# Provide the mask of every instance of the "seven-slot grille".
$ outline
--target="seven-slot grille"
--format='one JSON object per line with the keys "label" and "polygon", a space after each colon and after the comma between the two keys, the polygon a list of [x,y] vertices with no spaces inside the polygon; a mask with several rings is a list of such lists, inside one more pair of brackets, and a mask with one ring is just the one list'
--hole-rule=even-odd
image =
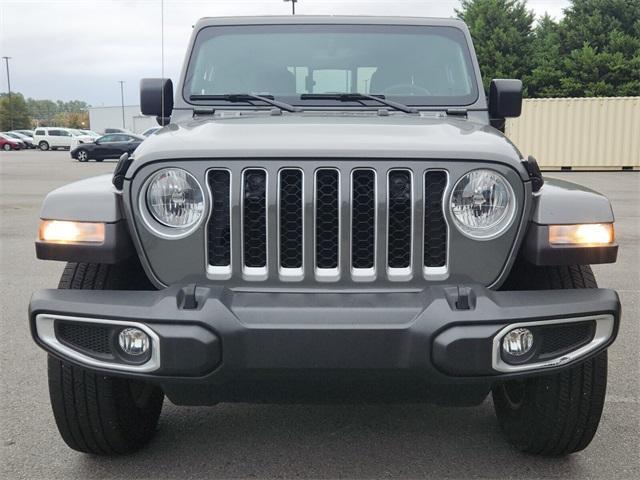
{"label": "seven-slot grille", "polygon": [[[394,168],[384,171],[362,167],[345,171],[330,167],[307,170],[291,167],[273,171],[262,168],[248,168],[236,175],[225,169],[210,169],[207,180],[211,193],[212,205],[207,234],[208,270],[212,279],[228,279],[234,271],[241,272],[244,280],[265,280],[273,277],[285,281],[300,281],[306,278],[322,282],[333,282],[350,279],[357,282],[373,281],[379,278],[391,281],[408,281],[418,275],[434,279],[447,273],[448,264],[448,228],[443,209],[448,173],[443,170],[428,170],[418,173],[406,168]],[[239,209],[234,209],[237,195],[239,191]],[[239,232],[240,239],[232,239],[234,231]],[[415,267],[417,262],[422,263],[422,273]],[[234,259],[238,259],[241,265],[232,266]],[[417,246],[421,252],[414,261]],[[416,217],[416,209],[422,212]]]}

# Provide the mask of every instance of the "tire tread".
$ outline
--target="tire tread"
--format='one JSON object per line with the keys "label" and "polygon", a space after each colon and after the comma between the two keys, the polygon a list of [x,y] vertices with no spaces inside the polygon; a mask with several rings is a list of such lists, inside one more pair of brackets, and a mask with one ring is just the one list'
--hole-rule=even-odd
{"label": "tire tread", "polygon": [[[605,400],[607,376],[607,352],[605,351],[578,365],[554,374],[531,378],[524,381],[525,394],[523,403],[515,408],[511,405],[501,385],[493,386],[494,405],[499,422],[508,439],[521,451],[548,456],[560,456],[580,451],[587,447],[595,435],[601,416]],[[586,288],[597,288],[597,282],[589,265],[582,265],[538,267],[521,261],[516,263],[510,277],[502,288],[506,290],[548,290]]]}
{"label": "tire tread", "polygon": [[[137,405],[129,387],[131,380],[106,376],[67,363],[50,355],[48,361],[49,391],[56,424],[63,439],[72,449],[91,454],[110,455],[132,452],[144,446],[154,436],[164,397],[160,388],[148,384],[143,387],[149,389],[148,401],[142,406]],[[60,279],[58,289],[143,289],[151,287],[139,265],[116,265],[77,263],[67,263]]]}

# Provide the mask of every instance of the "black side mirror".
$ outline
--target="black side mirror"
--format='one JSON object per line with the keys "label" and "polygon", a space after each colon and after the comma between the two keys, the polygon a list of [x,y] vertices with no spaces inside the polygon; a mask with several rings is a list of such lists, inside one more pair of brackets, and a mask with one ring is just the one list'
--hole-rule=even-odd
{"label": "black side mirror", "polygon": [[493,79],[490,84],[489,101],[489,113],[491,119],[500,119],[511,118],[520,116],[522,107],[522,81],[515,79]]}
{"label": "black side mirror", "polygon": [[140,103],[141,113],[145,115],[168,117],[170,116],[173,108],[173,85],[171,79],[151,78],[141,79],[140,88]]}

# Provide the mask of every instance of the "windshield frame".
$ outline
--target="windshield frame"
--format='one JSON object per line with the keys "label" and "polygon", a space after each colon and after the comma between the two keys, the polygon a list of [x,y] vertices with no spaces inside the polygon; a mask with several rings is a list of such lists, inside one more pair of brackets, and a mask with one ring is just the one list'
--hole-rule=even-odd
{"label": "windshield frame", "polygon": [[[290,29],[298,28],[313,31],[313,27],[318,27],[321,32],[325,26],[347,32],[359,29],[363,31],[403,29],[424,30],[444,29],[449,30],[449,35],[458,35],[468,72],[471,91],[467,99],[462,102],[448,100],[461,97],[424,97],[393,95],[387,95],[386,99],[404,104],[422,111],[440,111],[452,108],[462,108],[472,110],[486,110],[487,106],[474,48],[468,30],[460,27],[462,23],[456,20],[432,23],[428,21],[433,19],[416,19],[416,23],[386,23],[374,22],[370,23],[350,22],[295,22],[237,23],[205,24],[193,33],[189,51],[181,76],[181,81],[179,86],[181,99],[189,109],[200,107],[222,107],[229,110],[268,110],[273,108],[267,105],[254,105],[248,102],[244,104],[222,100],[192,100],[190,89],[193,72],[198,49],[202,43],[212,37],[210,31],[220,29],[240,29],[245,28],[249,31],[260,27],[278,32],[283,28]],[[282,95],[276,94],[273,98],[307,110],[378,110],[381,106],[379,102],[365,100],[341,101],[327,99],[317,100],[301,100],[301,94],[291,95]],[[448,101],[432,102],[416,102],[416,98],[446,99]],[[379,95],[374,91],[371,95]]]}

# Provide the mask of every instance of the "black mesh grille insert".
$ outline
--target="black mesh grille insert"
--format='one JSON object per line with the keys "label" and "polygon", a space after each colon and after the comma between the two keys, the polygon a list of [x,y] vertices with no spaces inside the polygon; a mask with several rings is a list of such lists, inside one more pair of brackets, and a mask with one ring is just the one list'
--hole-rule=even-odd
{"label": "black mesh grille insert", "polygon": [[284,169],[280,173],[280,266],[286,268],[302,268],[303,230],[303,203],[302,190],[303,180],[302,171],[295,169]]}
{"label": "black mesh grille insert", "polygon": [[424,194],[425,201],[424,220],[424,266],[429,267],[442,267],[446,265],[447,251],[447,228],[443,212],[443,196],[447,181],[447,174],[443,171],[428,171],[425,173]]}
{"label": "black mesh grille insert", "polygon": [[319,268],[337,268],[338,264],[339,240],[339,176],[338,171],[331,169],[321,169],[316,172],[316,207],[315,211],[316,223],[316,266]]}
{"label": "black mesh grille insert", "polygon": [[208,252],[209,264],[213,266],[225,266],[230,265],[230,257],[231,253],[230,240],[230,173],[225,170],[214,170],[209,173],[208,181],[212,194],[212,209],[211,218],[208,227]]}
{"label": "black mesh grille insert", "polygon": [[392,268],[405,268],[410,266],[411,256],[412,199],[412,185],[410,172],[405,170],[394,170],[389,172],[388,181],[388,217],[388,266]]}
{"label": "black mesh grille insert", "polygon": [[76,323],[56,322],[56,335],[60,341],[74,347],[82,349],[91,352],[103,354],[110,354],[112,351],[110,344],[110,328],[100,325],[94,325]]}
{"label": "black mesh grille insert", "polygon": [[248,267],[266,267],[266,190],[267,186],[266,171],[257,169],[251,169],[244,172],[243,198],[244,205],[243,208],[243,234],[244,264]]}
{"label": "black mesh grille insert", "polygon": [[534,335],[541,337],[541,343],[539,347],[538,354],[540,358],[548,358],[558,356],[581,347],[591,341],[595,332],[596,321],[585,321],[565,324],[540,326],[533,329]]}
{"label": "black mesh grille insert", "polygon": [[375,243],[375,174],[373,170],[365,169],[353,171],[352,182],[352,265],[355,268],[372,268],[374,265]]}

